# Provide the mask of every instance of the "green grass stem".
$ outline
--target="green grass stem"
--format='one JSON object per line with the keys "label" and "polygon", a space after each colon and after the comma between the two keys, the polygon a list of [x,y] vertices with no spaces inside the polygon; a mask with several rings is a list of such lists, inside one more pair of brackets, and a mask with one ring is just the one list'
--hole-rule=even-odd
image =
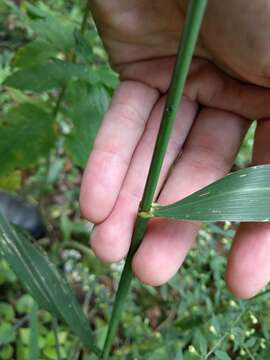
{"label": "green grass stem", "polygon": [[171,133],[184,89],[185,84],[198,36],[201,24],[207,3],[207,0],[190,0],[187,15],[179,46],[174,70],[160,127],[144,192],[135,225],[130,248],[126,260],[117,291],[107,334],[102,353],[102,360],[108,360],[112,345],[118,326],[123,309],[133,276],[131,266],[133,256],[142,240],[144,236],[150,217],[145,216],[148,212],[149,216],[154,198],[156,189]]}

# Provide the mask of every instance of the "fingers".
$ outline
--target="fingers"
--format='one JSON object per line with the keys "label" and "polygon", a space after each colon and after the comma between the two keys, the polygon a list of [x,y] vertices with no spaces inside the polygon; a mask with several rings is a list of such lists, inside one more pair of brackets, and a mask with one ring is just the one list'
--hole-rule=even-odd
{"label": "fingers", "polygon": [[[174,202],[197,190],[221,177],[230,170],[242,139],[249,125],[248,121],[236,115],[212,109],[203,109],[200,114],[189,136],[181,157],[175,166],[164,187],[158,200],[159,203],[166,204]],[[164,219],[156,219],[151,222],[146,235],[133,260],[133,268],[134,272],[139,279],[145,283],[153,285],[160,285],[170,279],[176,272],[182,263],[188,251],[194,243],[199,224],[194,222],[181,222]]]}
{"label": "fingers", "polygon": [[269,224],[259,223],[247,223],[245,224],[241,224],[234,241],[229,257],[226,278],[227,284],[230,291],[240,298],[249,298],[255,295],[269,282],[270,278],[270,228]]}
{"label": "fingers", "polygon": [[118,195],[124,178],[134,151],[139,140],[144,130],[145,125],[149,117],[153,107],[158,98],[158,91],[157,91],[139,82],[123,81],[116,92],[109,109],[105,115],[103,122],[99,131],[85,170],[81,187],[80,201],[81,211],[84,217],[95,223],[101,222],[108,216],[114,205]]}
{"label": "fingers", "polygon": [[[152,113],[144,133],[133,156],[130,166],[114,209],[106,220],[97,226],[91,236],[91,245],[93,250],[102,260],[110,262],[117,261],[125,256],[129,247],[135,219],[145,183],[153,151],[161,117],[164,107],[165,97],[157,103]],[[157,191],[158,192],[173,162],[178,155],[191,127],[197,111],[197,105],[188,101],[183,100],[177,116],[173,131],[173,135],[170,141],[168,149],[162,169],[159,183]]]}
{"label": "fingers", "polygon": [[[210,62],[200,58],[194,58],[192,64],[186,88],[185,89],[185,95],[192,100],[197,101],[204,106],[232,112],[249,119],[259,119],[269,117],[270,113],[270,89],[243,82],[233,78]],[[157,89],[163,93],[168,90],[175,59],[175,57],[165,57],[167,58],[139,62],[135,64],[129,64],[120,69],[122,79],[137,79]],[[158,72],[159,76],[155,76]]]}
{"label": "fingers", "polygon": [[221,70],[209,62],[201,59],[197,59],[193,62],[185,91],[192,100],[197,99],[198,102],[208,107],[217,108],[223,110],[230,111],[251,120],[264,118],[270,116],[270,103],[269,99],[270,95],[270,89],[246,83],[231,77]]}
{"label": "fingers", "polygon": [[[259,292],[270,280],[270,223],[245,223],[240,225],[239,229],[233,243],[229,257],[226,278],[229,289],[237,296],[241,298],[250,298]],[[253,160],[254,164],[265,164],[270,163],[270,146],[269,142],[270,134],[270,120],[265,120],[258,123],[255,139],[254,152]]]}
{"label": "fingers", "polygon": [[269,164],[270,162],[270,147],[269,143],[270,127],[270,120],[268,119],[269,120],[264,120],[259,122],[257,125],[254,142],[253,157],[253,163],[254,165],[265,164]]}

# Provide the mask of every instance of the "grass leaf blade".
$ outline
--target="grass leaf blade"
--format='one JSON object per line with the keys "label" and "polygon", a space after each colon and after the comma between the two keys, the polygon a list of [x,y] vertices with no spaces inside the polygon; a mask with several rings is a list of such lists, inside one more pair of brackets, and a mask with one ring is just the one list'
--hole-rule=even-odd
{"label": "grass leaf blade", "polygon": [[180,220],[191,220],[208,222],[225,221],[232,221],[243,222],[254,221],[259,222],[270,221],[270,165],[263,165],[261,166],[256,166],[241,170],[230,174],[208,186],[177,202],[167,206],[155,205],[153,211],[154,217],[162,217]]}
{"label": "grass leaf blade", "polygon": [[0,212],[0,252],[17,275],[26,288],[40,305],[57,317],[64,320],[76,334],[84,345],[92,350],[96,354],[100,353],[99,349],[95,346],[93,337],[88,320],[84,314],[81,307],[77,301],[68,284],[48,258],[40,249],[33,245],[28,237],[17,232],[7,221]]}

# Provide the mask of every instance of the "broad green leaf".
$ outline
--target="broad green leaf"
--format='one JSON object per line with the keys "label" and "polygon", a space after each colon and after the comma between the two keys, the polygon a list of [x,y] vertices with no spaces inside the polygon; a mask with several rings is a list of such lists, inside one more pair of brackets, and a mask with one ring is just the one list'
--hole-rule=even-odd
{"label": "broad green leaf", "polygon": [[107,66],[103,66],[103,67],[100,66],[94,70],[96,70],[97,83],[98,81],[109,88],[114,89],[118,86],[119,82],[119,80],[118,75],[114,72]]}
{"label": "broad green leaf", "polygon": [[0,174],[4,174],[16,168],[25,168],[37,162],[42,157],[46,157],[56,140],[55,131],[53,127],[53,117],[39,108],[31,104],[23,104],[11,110],[1,119],[0,126]]}
{"label": "broad green leaf", "polygon": [[15,319],[15,315],[13,307],[9,304],[4,302],[0,302],[0,318],[4,321],[11,322]]}
{"label": "broad green leaf", "polygon": [[5,322],[4,319],[1,318],[0,329],[0,347],[2,346],[13,342],[15,338],[15,332],[12,326],[9,322]]}
{"label": "broad green leaf", "polygon": [[49,42],[53,47],[59,51],[67,52],[74,47],[74,38],[72,35],[74,31],[75,27],[73,24],[67,23],[60,21],[53,17],[48,17],[45,19],[35,20],[29,21],[29,24],[39,39],[43,39]]}
{"label": "broad green leaf", "polygon": [[36,4],[39,6],[36,6],[33,4],[27,2],[24,7],[24,9],[27,15],[30,19],[43,19],[48,17],[48,13],[41,8],[41,7],[43,4],[42,3]]}
{"label": "broad green leaf", "polygon": [[155,205],[153,209],[153,216],[162,217],[180,220],[195,220],[208,222],[223,221],[238,221],[242,222],[249,221],[270,221],[270,165],[263,165],[248,168],[232,173],[182,200],[167,206]]}
{"label": "broad green leaf", "polygon": [[66,17],[62,16],[59,14],[52,11],[50,6],[46,6],[44,2],[39,2],[37,6],[33,5],[28,2],[24,5],[26,5],[26,9],[28,17],[25,21],[39,39],[45,40],[51,44],[57,49],[61,51],[67,51],[74,47],[74,39],[72,35],[76,25]]}
{"label": "broad green leaf", "polygon": [[193,334],[193,344],[195,347],[200,353],[200,355],[205,356],[207,352],[207,340],[203,333],[202,332],[199,328],[195,328]]}
{"label": "broad green leaf", "polygon": [[108,108],[111,99],[109,95],[107,90],[101,85],[96,85],[94,86],[88,86],[88,91],[86,95],[87,97],[88,95],[88,100],[92,107],[95,108],[98,114],[103,115],[106,111]]}
{"label": "broad green leaf", "polygon": [[4,284],[8,285],[6,286],[10,286],[13,284],[17,281],[17,279],[14,273],[6,261],[0,257],[0,286]]}
{"label": "broad green leaf", "polygon": [[94,59],[93,49],[92,45],[88,40],[85,35],[80,32],[79,30],[75,30],[74,33],[75,45],[75,49],[77,56],[79,56],[87,63],[88,63],[92,64]]}
{"label": "broad green leaf", "polygon": [[216,350],[215,353],[216,358],[219,360],[231,360],[231,357],[225,352],[220,350]]}
{"label": "broad green leaf", "polygon": [[36,92],[44,92],[56,88],[61,87],[71,80],[76,78],[88,81],[92,81],[91,78],[94,74],[88,66],[81,64],[75,64],[63,61],[55,61],[50,63],[34,66],[28,67],[24,69],[17,71],[9,76],[4,82],[4,85],[17,88],[21,90],[26,90]]}
{"label": "broad green leaf", "polygon": [[17,300],[16,305],[16,311],[20,314],[30,314],[34,305],[34,301],[33,297],[28,294],[24,294]]}
{"label": "broad green leaf", "polygon": [[0,213],[0,253],[10,265],[18,277],[40,306],[50,312],[55,316],[64,320],[77,335],[85,346],[92,349],[96,353],[100,353],[94,344],[92,333],[87,319],[64,277],[62,277],[55,267],[44,253],[40,249],[33,245],[29,238],[15,230]]}
{"label": "broad green leaf", "polygon": [[196,328],[203,324],[203,317],[200,315],[194,315],[191,317],[186,317],[182,319],[180,319],[174,322],[174,325],[175,327],[185,331],[187,330]]}
{"label": "broad green leaf", "polygon": [[[119,78],[117,73],[116,73],[107,65],[108,61],[107,57],[103,55],[103,50],[101,42],[94,30],[85,32],[83,35],[78,31],[74,31],[75,45],[75,50],[78,57],[82,59],[82,61],[88,64],[92,65],[92,69],[95,76],[93,79],[92,83],[99,83],[105,86],[110,89],[114,90],[118,86],[119,82]],[[93,65],[98,61],[98,63],[102,62],[103,65],[99,64],[98,66]]]}
{"label": "broad green leaf", "polygon": [[[17,331],[27,323],[28,323],[29,319],[28,316],[24,316],[19,320],[12,326],[11,325],[4,322],[1,322],[0,327],[0,348],[4,345],[10,343],[14,342],[14,341],[16,338]],[[0,358],[1,360],[1,355]]]}
{"label": "broad green leaf", "polygon": [[104,113],[108,106],[110,98],[107,92],[103,86],[98,86],[92,87],[85,83],[81,82],[75,82],[70,88],[68,95],[68,101],[70,105],[67,116],[68,115],[72,122],[72,126],[71,133],[66,137],[65,144],[66,149],[71,155],[76,165],[84,167],[93,144]]}
{"label": "broad green leaf", "polygon": [[56,49],[52,47],[52,45],[45,41],[37,39],[33,41],[25,46],[18,49],[12,61],[12,66],[16,68],[23,68],[32,66],[36,66],[40,64],[43,64],[48,61],[48,59],[56,55]]}
{"label": "broad green leaf", "polygon": [[194,352],[185,352],[184,356],[184,360],[202,360],[202,358],[194,349]]}
{"label": "broad green leaf", "polygon": [[14,351],[12,346],[9,344],[7,345],[6,345],[2,348],[0,350],[0,356],[1,360],[7,360],[11,359]]}

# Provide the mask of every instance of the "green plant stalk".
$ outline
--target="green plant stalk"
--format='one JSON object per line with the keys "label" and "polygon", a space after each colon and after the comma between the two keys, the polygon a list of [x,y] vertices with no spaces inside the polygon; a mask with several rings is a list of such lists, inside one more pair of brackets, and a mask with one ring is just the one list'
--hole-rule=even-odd
{"label": "green plant stalk", "polygon": [[162,119],[154,151],[140,207],[136,220],[130,247],[121,277],[116,295],[111,317],[107,334],[102,353],[102,360],[108,360],[110,351],[117,330],[123,308],[131,283],[133,276],[131,266],[133,256],[141,242],[144,236],[149,221],[152,216],[151,210],[160,173],[165,156],[171,133],[184,89],[185,84],[199,32],[204,13],[207,5],[207,0],[190,0],[187,15],[180,42],[173,74]]}
{"label": "green plant stalk", "polygon": [[61,360],[62,356],[61,355],[60,345],[58,331],[58,322],[57,318],[53,318],[52,327],[54,335],[55,342],[56,358],[57,360]]}

